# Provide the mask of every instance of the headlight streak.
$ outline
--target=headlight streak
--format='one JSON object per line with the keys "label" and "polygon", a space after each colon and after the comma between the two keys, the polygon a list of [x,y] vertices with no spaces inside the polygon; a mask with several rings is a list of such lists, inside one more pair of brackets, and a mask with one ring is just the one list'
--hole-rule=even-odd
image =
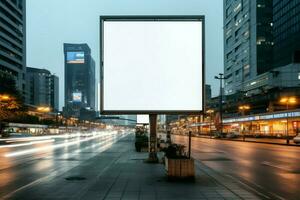
{"label": "headlight streak", "polygon": [[[118,138],[117,139],[113,138],[108,139],[107,136],[105,136],[105,140],[97,144],[93,144],[92,146],[84,147],[86,148],[76,150],[75,153],[79,153],[83,151],[88,149],[95,148],[98,146],[100,146],[104,144],[106,144],[98,150],[100,150],[100,152],[102,152],[112,146],[112,144],[113,144],[124,137],[128,135],[126,134],[122,134],[122,136]],[[108,142],[110,143],[107,143]]]}
{"label": "headlight streak", "polygon": [[11,148],[23,146],[27,146],[36,144],[47,143],[56,141],[53,139],[48,139],[46,140],[36,141],[24,143],[18,144],[12,144],[0,146],[0,148]]}
{"label": "headlight streak", "polygon": [[[4,157],[12,157],[30,154],[38,152],[43,151],[51,150],[59,148],[66,147],[73,145],[79,144],[83,142],[89,141],[95,139],[103,137],[104,138],[108,138],[106,137],[113,138],[114,142],[115,141],[117,136],[118,135],[116,131],[106,131],[104,132],[97,132],[100,134],[93,134],[93,136],[88,138],[80,139],[73,141],[68,141],[68,140],[63,143],[58,144],[54,144],[50,146],[42,147],[38,147],[26,150],[9,153],[5,154]],[[121,134],[119,138],[125,137],[124,136],[124,134]],[[52,137],[54,136],[49,136]],[[76,135],[78,135],[77,133]]]}

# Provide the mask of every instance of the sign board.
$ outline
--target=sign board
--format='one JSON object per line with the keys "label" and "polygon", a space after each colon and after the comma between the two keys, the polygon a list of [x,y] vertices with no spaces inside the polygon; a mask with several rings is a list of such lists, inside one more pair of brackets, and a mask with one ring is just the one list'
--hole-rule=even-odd
{"label": "sign board", "polygon": [[73,92],[72,95],[72,101],[75,103],[80,103],[82,100],[82,93],[80,92]]}
{"label": "sign board", "polygon": [[135,123],[140,124],[149,124],[149,116],[147,115],[137,115],[137,122]]}
{"label": "sign board", "polygon": [[102,114],[179,114],[183,113],[188,114],[198,114],[203,110],[204,100],[204,17],[202,16],[100,16],[101,73],[101,107],[100,109]]}
{"label": "sign board", "polygon": [[84,52],[67,52],[67,63],[70,64],[84,64]]}

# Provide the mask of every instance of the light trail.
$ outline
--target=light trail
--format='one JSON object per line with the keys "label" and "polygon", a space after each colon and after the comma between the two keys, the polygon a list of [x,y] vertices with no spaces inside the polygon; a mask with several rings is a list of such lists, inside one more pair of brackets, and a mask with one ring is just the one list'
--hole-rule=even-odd
{"label": "light trail", "polygon": [[[91,137],[82,139],[79,138],[78,140],[74,141],[65,141],[64,143],[58,144],[54,144],[50,146],[42,147],[38,147],[26,150],[19,151],[8,153],[3,156],[7,157],[13,157],[30,154],[42,151],[53,150],[59,148],[65,147],[78,144],[95,139],[103,137],[113,139],[117,138],[117,135],[121,136],[122,137],[126,135],[124,134],[117,134],[115,130],[111,132],[102,132],[102,134],[101,135],[97,134]],[[106,140],[108,140],[107,138]]]}
{"label": "light trail", "polygon": [[24,143],[18,144],[14,144],[4,145],[0,146],[0,148],[11,148],[23,146],[28,146],[36,144],[47,143],[53,142],[56,140],[52,139],[48,139],[46,140],[36,141]]}

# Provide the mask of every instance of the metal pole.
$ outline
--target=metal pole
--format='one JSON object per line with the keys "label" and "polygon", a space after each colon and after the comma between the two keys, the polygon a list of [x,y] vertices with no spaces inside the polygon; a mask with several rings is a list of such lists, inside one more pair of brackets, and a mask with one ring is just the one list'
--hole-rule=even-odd
{"label": "metal pole", "polygon": [[224,76],[220,74],[220,91],[219,104],[220,118],[221,133],[222,136],[223,132],[223,126],[222,117],[223,119],[222,112],[223,112],[222,109],[223,111],[222,104],[222,94],[223,96],[222,91],[222,78],[223,80],[222,76]]}
{"label": "metal pole", "polygon": [[289,109],[288,104],[288,100],[287,103],[287,110],[286,108],[287,111],[286,116],[287,114],[286,119],[286,143],[289,144],[289,140],[288,127],[288,107]]}
{"label": "metal pole", "polygon": [[188,147],[189,145],[188,157],[190,160],[191,156],[191,133],[193,132],[189,131],[189,143]]}
{"label": "metal pole", "polygon": [[210,113],[209,127],[209,135],[211,135],[211,131],[212,119],[212,114]]}
{"label": "metal pole", "polygon": [[150,129],[149,146],[149,153],[148,162],[155,163],[159,162],[158,161],[157,152],[157,114],[150,114],[149,117],[150,125]]}
{"label": "metal pole", "polygon": [[219,103],[219,108],[220,122],[221,136],[223,133],[223,110],[222,106],[223,100],[222,83],[223,79],[224,80],[228,78],[223,76],[225,74],[219,73],[219,76],[215,76],[215,79],[219,79],[220,83],[220,88]]}

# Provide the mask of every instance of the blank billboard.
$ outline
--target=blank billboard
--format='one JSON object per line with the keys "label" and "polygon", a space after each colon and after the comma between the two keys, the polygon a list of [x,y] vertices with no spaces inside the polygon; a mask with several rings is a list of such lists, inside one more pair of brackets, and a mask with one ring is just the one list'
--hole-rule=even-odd
{"label": "blank billboard", "polygon": [[101,17],[101,82],[101,113],[112,114],[116,113],[125,114],[135,113],[138,114],[148,114],[155,113],[159,114],[178,113],[194,113],[201,112],[203,108],[204,60],[203,38],[204,20],[204,16],[190,17],[186,17],[174,16],[168,17],[131,17],[127,18],[109,17]]}

